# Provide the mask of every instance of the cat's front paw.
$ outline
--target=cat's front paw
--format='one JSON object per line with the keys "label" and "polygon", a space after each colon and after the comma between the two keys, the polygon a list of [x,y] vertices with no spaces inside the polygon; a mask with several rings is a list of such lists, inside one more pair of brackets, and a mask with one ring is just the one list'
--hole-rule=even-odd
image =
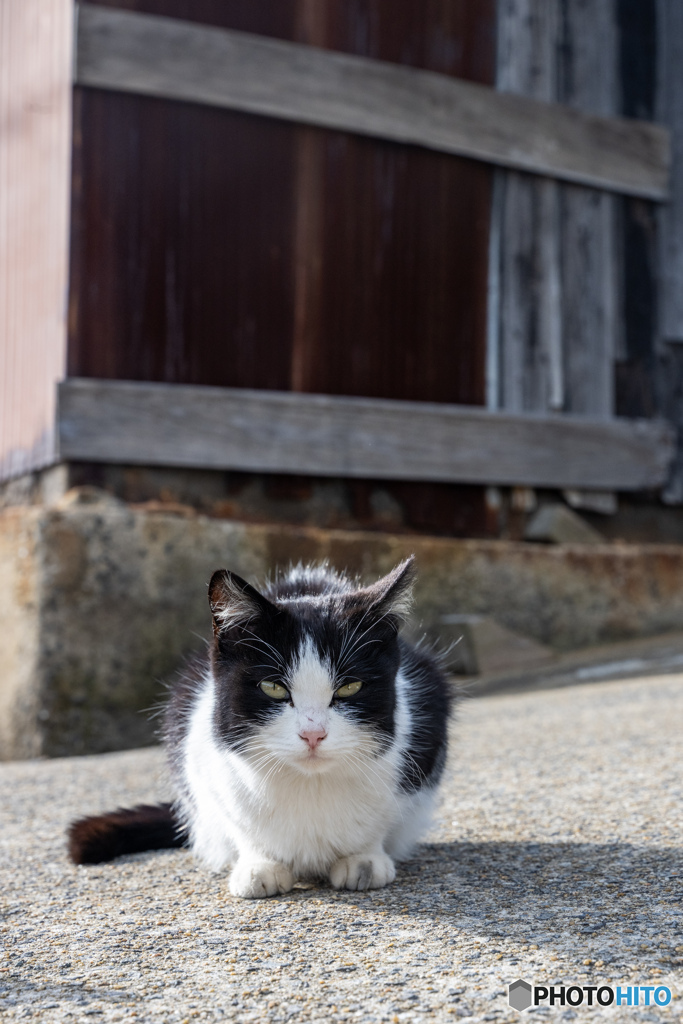
{"label": "cat's front paw", "polygon": [[269,860],[254,860],[241,858],[234,867],[230,879],[229,887],[232,895],[244,898],[264,898],[288,892],[293,888],[294,880],[292,872],[284,865],[278,862]]}
{"label": "cat's front paw", "polygon": [[335,889],[362,890],[382,887],[392,882],[395,878],[396,873],[394,864],[391,858],[385,853],[369,853],[348,856],[341,858],[332,866],[330,873],[330,882]]}

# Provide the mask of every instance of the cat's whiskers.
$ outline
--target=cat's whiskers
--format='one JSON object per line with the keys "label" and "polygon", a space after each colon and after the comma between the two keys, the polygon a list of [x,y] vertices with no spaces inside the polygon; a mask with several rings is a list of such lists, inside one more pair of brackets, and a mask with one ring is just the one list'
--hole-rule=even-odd
{"label": "cat's whiskers", "polygon": [[[348,660],[360,650],[364,646],[359,643],[370,631],[388,617],[388,612],[373,620],[369,626],[358,636],[346,652],[343,658],[340,656],[337,663],[337,670],[342,672]],[[362,618],[357,628],[362,624]],[[381,641],[376,641],[368,641],[368,643]],[[363,618],[369,613],[366,612]]]}
{"label": "cat's whiskers", "polygon": [[[358,750],[353,750],[346,753],[345,758],[353,762],[364,772],[370,772],[377,780],[381,788],[381,792],[386,794],[392,797],[397,803],[392,783],[382,776],[373,765],[369,762],[368,757],[365,753]],[[372,785],[371,781],[366,774],[367,781]],[[373,786],[373,787],[378,794],[380,791]]]}
{"label": "cat's whiskers", "polygon": [[345,624],[344,637],[338,656],[339,662],[341,665],[344,660],[344,656],[347,655],[349,648],[361,627],[366,620],[369,614],[369,609],[366,609],[352,630],[350,630],[348,624]]}
{"label": "cat's whiskers", "polygon": [[[281,653],[272,645],[251,630],[244,628],[244,632],[264,648],[272,653],[277,663],[283,670],[287,667],[284,659]],[[249,644],[248,644],[246,640],[241,639],[236,642],[246,646],[254,646]]]}
{"label": "cat's whiskers", "polygon": [[269,760],[273,762],[266,772],[263,776],[259,774],[256,792],[262,795],[266,792],[270,779],[276,774],[282,771],[283,765],[281,761],[273,755]]}

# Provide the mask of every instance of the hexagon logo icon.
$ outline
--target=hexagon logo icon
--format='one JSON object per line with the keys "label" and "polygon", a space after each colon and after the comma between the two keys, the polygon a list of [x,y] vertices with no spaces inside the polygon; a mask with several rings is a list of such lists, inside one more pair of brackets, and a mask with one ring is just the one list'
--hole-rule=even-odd
{"label": "hexagon logo icon", "polygon": [[532,1004],[532,986],[520,978],[508,986],[509,1005],[520,1012],[526,1009]]}

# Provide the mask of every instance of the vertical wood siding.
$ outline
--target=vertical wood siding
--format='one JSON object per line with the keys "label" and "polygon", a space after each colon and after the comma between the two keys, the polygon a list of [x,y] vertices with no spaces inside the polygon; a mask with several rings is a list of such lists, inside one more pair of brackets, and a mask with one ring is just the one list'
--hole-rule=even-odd
{"label": "vertical wood siding", "polygon": [[672,130],[672,154],[671,199],[659,212],[660,234],[661,299],[660,304],[660,334],[665,341],[683,342],[683,4],[678,0],[657,0],[657,57],[659,66],[657,108],[657,119]]}
{"label": "vertical wood siding", "polygon": [[0,479],[18,475],[50,463],[54,459],[55,383],[64,375],[70,147],[72,0],[1,0],[0,5]]}
{"label": "vertical wood siding", "polygon": [[[297,131],[304,174],[298,197],[298,284],[306,300],[297,302],[294,387],[304,391],[476,404],[483,404],[486,327],[486,288],[491,170],[474,161],[341,133],[302,128]],[[360,0],[330,3],[304,0],[299,7],[298,39],[313,45],[413,66],[483,83],[494,82],[494,3],[483,0],[474,5],[458,0],[431,0],[426,4]]]}
{"label": "vertical wood siding", "polygon": [[[491,275],[496,284],[496,301],[490,308],[489,405],[515,411],[561,411],[609,417],[614,411],[613,361],[617,321],[617,274],[614,197],[593,189],[556,183],[513,172],[497,172]],[[616,113],[617,40],[614,0],[498,0],[498,88],[542,100],[560,102],[587,113],[607,115]]]}
{"label": "vertical wood siding", "polygon": [[[74,160],[68,367],[70,375],[289,390],[293,315],[292,275],[293,161],[295,127],[285,123],[212,108],[100,91],[74,90]],[[248,0],[99,0],[102,5],[286,38],[294,35],[295,0],[259,3]]]}
{"label": "vertical wood siding", "polygon": [[212,108],[79,88],[75,92],[74,171],[70,303],[69,375],[289,390],[293,299],[291,286],[292,129],[288,124]]}
{"label": "vertical wood siding", "polygon": [[[632,197],[623,197],[620,201],[621,239],[621,257],[623,280],[623,331],[616,360],[616,414],[627,417],[652,417],[658,413],[660,401],[657,361],[662,352],[658,350],[657,297],[661,282],[657,259],[657,209],[654,203]],[[619,26],[620,103],[622,115],[651,120],[655,118],[658,73],[657,0],[616,0]],[[664,382],[668,389],[669,370]]]}
{"label": "vertical wood siding", "polygon": [[[657,224],[659,231],[659,247],[657,265],[659,283],[658,364],[658,413],[665,416],[676,428],[678,437],[677,454],[668,486],[663,496],[666,503],[683,505],[683,4],[678,0],[656,0],[657,31],[656,36],[657,85],[656,114],[657,120],[669,127],[672,133],[671,200],[657,211]],[[647,370],[652,374],[652,359]]]}

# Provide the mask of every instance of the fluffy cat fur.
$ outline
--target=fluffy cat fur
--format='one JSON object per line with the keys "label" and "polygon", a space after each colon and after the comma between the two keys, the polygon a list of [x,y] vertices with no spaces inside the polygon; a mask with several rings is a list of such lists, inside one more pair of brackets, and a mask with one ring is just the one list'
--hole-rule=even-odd
{"label": "fluffy cat fur", "polygon": [[324,566],[298,567],[260,592],[238,576],[223,569],[213,575],[209,590],[214,635],[209,658],[186,671],[174,688],[165,713],[164,735],[177,796],[176,804],[137,808],[83,819],[70,826],[69,851],[75,863],[94,863],[139,850],[185,845],[213,871],[232,866],[230,889],[234,895],[255,899],[289,891],[298,878],[327,878],[334,887],[355,890],[385,886],[395,878],[394,860],[407,854],[428,823],[446,756],[449,686],[436,660],[399,636],[400,624],[408,611],[415,572],[411,558],[373,585],[364,587]]}

